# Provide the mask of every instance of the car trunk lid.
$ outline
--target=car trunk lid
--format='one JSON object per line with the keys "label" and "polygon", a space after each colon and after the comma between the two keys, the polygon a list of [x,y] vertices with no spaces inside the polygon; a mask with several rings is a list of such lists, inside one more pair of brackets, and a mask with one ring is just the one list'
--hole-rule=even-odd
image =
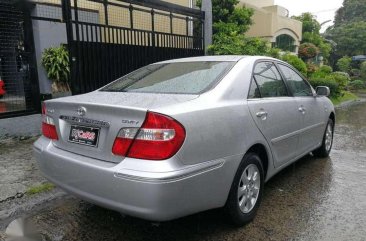
{"label": "car trunk lid", "polygon": [[[54,119],[59,139],[53,143],[58,148],[82,155],[106,161],[119,163],[124,157],[113,155],[112,150],[113,144],[118,133],[121,128],[136,127],[141,127],[145,119],[148,110],[154,108],[176,104],[191,100],[197,97],[193,95],[169,95],[153,94],[131,93],[97,92],[92,92],[94,93],[51,100],[46,102],[47,114]],[[88,141],[92,134],[96,138],[92,141]]]}

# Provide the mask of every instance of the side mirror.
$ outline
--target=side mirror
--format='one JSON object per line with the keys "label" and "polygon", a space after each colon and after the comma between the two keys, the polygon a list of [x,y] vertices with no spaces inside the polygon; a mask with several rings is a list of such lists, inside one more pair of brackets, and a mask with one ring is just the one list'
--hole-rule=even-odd
{"label": "side mirror", "polygon": [[320,86],[316,87],[316,92],[317,96],[324,96],[328,97],[330,95],[330,91],[329,87],[325,86]]}

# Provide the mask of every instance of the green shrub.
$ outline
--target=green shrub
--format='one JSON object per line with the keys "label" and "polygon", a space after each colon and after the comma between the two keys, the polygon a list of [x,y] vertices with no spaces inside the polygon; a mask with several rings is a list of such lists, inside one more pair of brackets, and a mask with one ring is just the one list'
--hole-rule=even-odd
{"label": "green shrub", "polygon": [[320,67],[319,70],[320,72],[328,74],[332,73],[333,71],[332,67],[327,65],[324,65]]}
{"label": "green shrub", "polygon": [[335,98],[340,96],[341,94],[341,88],[340,90],[339,85],[334,79],[330,79],[320,78],[318,79],[310,79],[309,81],[311,85],[315,88],[318,86],[325,86],[329,87],[330,91],[330,97],[334,97]]}
{"label": "green shrub", "polygon": [[345,57],[340,58],[337,62],[336,64],[338,68],[339,71],[345,72],[349,72],[351,67],[352,58],[347,56],[343,56]]}
{"label": "green shrub", "polygon": [[69,55],[68,51],[65,46],[61,45],[58,47],[52,47],[45,49],[42,55],[41,62],[47,74],[47,76],[53,83],[53,92],[66,91],[70,91],[69,82],[68,84],[70,72],[69,63]]}
{"label": "green shrub", "polygon": [[356,90],[357,89],[362,89],[366,87],[365,84],[365,82],[361,80],[355,80],[351,82],[349,83],[351,84],[349,84],[351,88]]}
{"label": "green shrub", "polygon": [[351,78],[354,77],[359,78],[361,74],[361,73],[360,69],[352,69],[350,72]]}
{"label": "green shrub", "polygon": [[366,61],[364,61],[360,66],[360,75],[363,80],[366,80]]}
{"label": "green shrub", "polygon": [[333,71],[331,67],[326,65],[324,65],[322,66],[314,72],[309,75],[309,77],[314,79],[325,78],[329,76]]}
{"label": "green shrub", "polygon": [[319,71],[319,67],[316,65],[312,63],[308,63],[306,64],[307,68],[307,72],[308,76],[310,76],[314,73],[318,71]]}
{"label": "green shrub", "polygon": [[286,54],[281,57],[282,60],[288,63],[294,67],[300,72],[304,75],[306,76],[307,74],[307,67],[304,61],[302,60],[298,57],[294,55],[290,54]]}
{"label": "green shrub", "polygon": [[343,90],[347,88],[348,85],[350,80],[351,80],[349,74],[344,72],[334,72],[329,76],[331,77],[339,84],[339,88],[343,89]]}
{"label": "green shrub", "polygon": [[319,53],[319,49],[314,44],[310,43],[304,43],[299,46],[299,56],[303,59],[307,60],[308,59],[313,58]]}

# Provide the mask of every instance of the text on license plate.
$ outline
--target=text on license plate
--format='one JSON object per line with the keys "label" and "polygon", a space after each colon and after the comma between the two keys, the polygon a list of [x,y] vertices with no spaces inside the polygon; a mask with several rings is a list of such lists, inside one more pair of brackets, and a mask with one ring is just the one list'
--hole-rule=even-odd
{"label": "text on license plate", "polygon": [[97,146],[98,142],[99,133],[100,129],[98,128],[91,127],[79,126],[72,125],[70,130],[69,141],[72,142],[79,144],[93,146]]}

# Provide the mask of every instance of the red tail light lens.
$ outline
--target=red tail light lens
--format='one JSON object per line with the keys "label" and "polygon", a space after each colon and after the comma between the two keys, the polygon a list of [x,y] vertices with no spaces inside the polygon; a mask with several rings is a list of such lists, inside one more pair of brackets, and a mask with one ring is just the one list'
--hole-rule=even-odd
{"label": "red tail light lens", "polygon": [[47,113],[45,104],[43,102],[42,105],[42,134],[46,137],[53,140],[58,140],[58,137],[55,124],[53,118],[52,118],[45,113]]}
{"label": "red tail light lens", "polygon": [[56,127],[53,125],[51,125],[46,123],[42,123],[42,134],[46,137],[53,140],[58,140],[58,136],[56,131]]}
{"label": "red tail light lens", "polygon": [[170,117],[158,113],[148,112],[145,120],[141,128],[123,128],[119,133],[114,143],[112,151],[114,154],[124,156],[141,159],[156,160],[162,160],[167,159],[175,155],[182,145],[185,138],[185,129],[179,122]]}

